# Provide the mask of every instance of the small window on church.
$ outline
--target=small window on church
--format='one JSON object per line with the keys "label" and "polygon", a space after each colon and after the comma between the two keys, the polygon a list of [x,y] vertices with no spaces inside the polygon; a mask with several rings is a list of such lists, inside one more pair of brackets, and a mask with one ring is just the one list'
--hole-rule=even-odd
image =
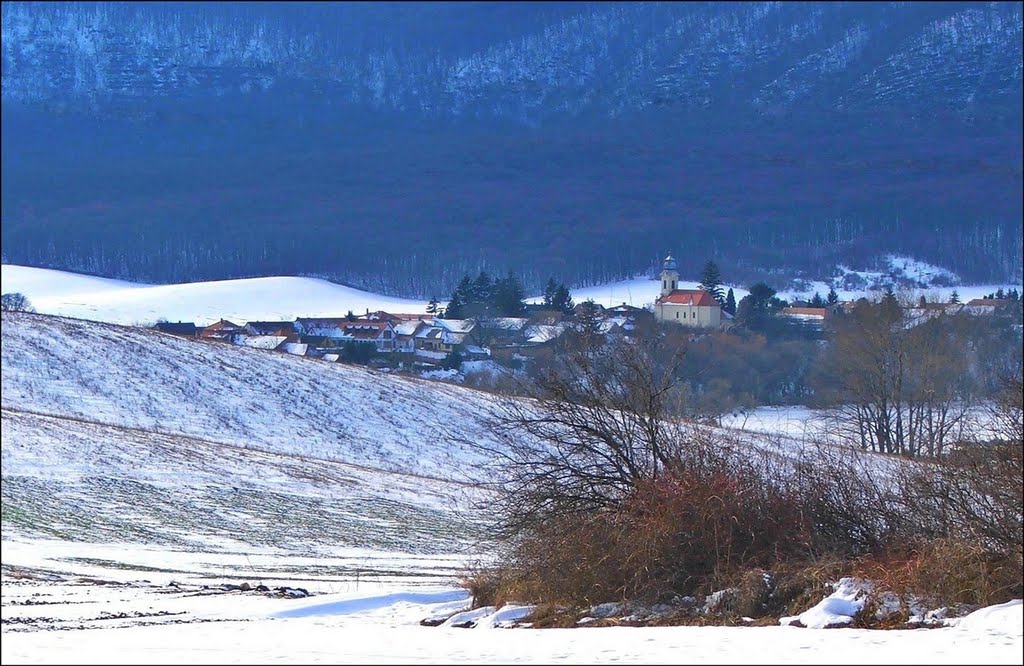
{"label": "small window on church", "polygon": [[677,312],[676,313],[676,318],[679,319],[679,314],[681,313]]}

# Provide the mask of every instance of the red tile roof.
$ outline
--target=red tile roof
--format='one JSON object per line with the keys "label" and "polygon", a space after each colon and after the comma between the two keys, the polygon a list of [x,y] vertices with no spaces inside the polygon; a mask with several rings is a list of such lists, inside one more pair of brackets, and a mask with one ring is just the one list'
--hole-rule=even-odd
{"label": "red tile roof", "polygon": [[829,312],[827,308],[801,307],[793,307],[791,306],[782,308],[781,314],[786,315],[797,315],[812,316],[824,318],[828,316]]}
{"label": "red tile roof", "polygon": [[341,328],[345,335],[361,340],[376,339],[381,335],[382,331],[391,330],[390,322],[386,321],[370,320],[360,320],[356,322],[348,322],[342,325]]}
{"label": "red tile roof", "polygon": [[719,305],[711,294],[703,290],[684,290],[678,289],[672,291],[668,294],[659,298],[656,303],[664,303],[688,305],[699,306],[714,306]]}

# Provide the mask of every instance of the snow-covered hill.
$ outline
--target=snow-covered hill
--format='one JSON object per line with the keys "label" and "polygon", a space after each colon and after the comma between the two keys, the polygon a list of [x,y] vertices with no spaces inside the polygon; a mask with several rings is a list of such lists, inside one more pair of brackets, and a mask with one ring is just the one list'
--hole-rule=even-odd
{"label": "snow-covered hill", "polygon": [[291,320],[301,316],[343,316],[350,310],[356,313],[379,310],[408,313],[424,313],[427,302],[389,297],[358,290],[319,279],[287,276],[162,285],[149,285],[94,277],[69,272],[12,265],[2,265],[0,281],[4,293],[19,292],[25,294],[38,312],[122,324],[153,324],[159,319],[170,321],[192,321],[204,326],[223,318],[239,323],[255,320]]}
{"label": "snow-covered hill", "polygon": [[303,549],[360,546],[415,552],[451,548],[473,532],[468,510],[471,489],[460,481],[472,476],[477,453],[449,438],[449,432],[486,442],[478,417],[491,397],[467,389],[265,351],[175,338],[147,330],[33,314],[4,313],[2,322],[3,494],[4,537],[21,532],[70,540],[104,539],[219,548],[241,543]]}

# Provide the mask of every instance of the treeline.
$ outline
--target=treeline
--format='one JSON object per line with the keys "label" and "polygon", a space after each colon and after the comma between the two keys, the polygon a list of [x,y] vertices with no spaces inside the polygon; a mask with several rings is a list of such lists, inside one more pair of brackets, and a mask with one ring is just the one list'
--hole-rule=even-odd
{"label": "treeline", "polygon": [[[0,238],[5,261],[157,283],[281,274],[319,276],[383,293],[423,298],[451,292],[463,274],[517,272],[527,292],[538,294],[550,275],[577,288],[655,271],[667,251],[676,251],[684,280],[697,277],[707,256],[714,256],[732,281],[777,283],[792,277],[828,278],[836,264],[867,267],[882,253],[904,253],[953,270],[968,280],[1002,282],[1020,280],[1022,260],[1021,198],[1018,133],[994,144],[960,130],[903,132],[887,127],[853,134],[782,127],[713,128],[675,124],[676,117],[661,116],[575,128],[437,128],[418,134],[402,128],[336,136],[326,124],[304,129],[271,122],[226,121],[217,112],[173,123],[124,124],[98,138],[71,122],[40,125],[35,119],[13,122],[5,114]],[[119,137],[127,134],[137,139],[129,151]],[[679,173],[686,173],[686,189],[678,188]],[[824,159],[829,155],[853,155],[850,160]],[[59,149],[42,149],[40,136]]]}
{"label": "treeline", "polygon": [[665,325],[640,334],[668,336],[685,354],[679,364],[687,399],[684,403],[687,416],[715,420],[726,414],[745,412],[759,406],[805,405],[834,411],[832,432],[867,450],[910,455],[936,455],[972,425],[980,410],[1000,389],[1001,379],[1021,371],[1020,300],[984,316],[924,309],[919,302],[902,302],[891,292],[875,303],[862,298],[850,308],[834,307],[823,326],[811,326],[779,315],[783,304],[766,285],[754,285],[741,303],[734,323],[728,330],[696,331]]}
{"label": "treeline", "polygon": [[[453,292],[445,308],[440,308],[437,299],[432,297],[426,310],[428,314],[434,314],[449,319],[480,319],[522,316],[526,308],[524,301],[526,297],[521,281],[510,272],[505,277],[493,278],[485,271],[481,271],[474,280],[468,274],[463,275]],[[568,315],[573,311],[574,303],[567,286],[563,283],[557,283],[553,278],[549,278],[544,288],[542,304],[552,310]]]}

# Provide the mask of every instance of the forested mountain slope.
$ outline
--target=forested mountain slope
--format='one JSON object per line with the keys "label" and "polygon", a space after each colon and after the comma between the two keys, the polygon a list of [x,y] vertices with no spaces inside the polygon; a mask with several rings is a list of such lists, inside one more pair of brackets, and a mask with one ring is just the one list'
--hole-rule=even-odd
{"label": "forested mountain slope", "polygon": [[[952,268],[971,280],[1015,279],[1021,263],[1021,3],[311,3],[298,6],[240,3],[9,3],[3,4],[3,250],[5,260],[156,281],[308,273],[422,298],[452,285],[464,271],[515,269],[532,285],[553,273],[570,281],[593,282],[641,271],[670,249],[694,272],[711,255],[749,275],[771,269],[819,272],[843,257],[867,264],[881,251],[900,251]],[[707,239],[699,252],[685,252],[695,238]]]}

